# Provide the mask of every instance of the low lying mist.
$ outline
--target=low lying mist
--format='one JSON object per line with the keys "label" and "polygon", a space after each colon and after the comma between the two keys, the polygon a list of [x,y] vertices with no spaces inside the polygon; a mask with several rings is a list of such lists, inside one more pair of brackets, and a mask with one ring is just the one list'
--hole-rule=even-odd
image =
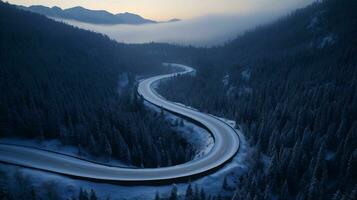
{"label": "low lying mist", "polygon": [[116,41],[126,43],[137,43],[160,42],[182,45],[205,46],[212,46],[221,45],[228,41],[233,39],[245,31],[255,27],[258,25],[267,23],[272,21],[278,17],[278,15],[269,13],[251,16],[247,15],[213,15],[175,22],[143,25],[106,25],[90,24],[71,20],[55,19],[80,28],[81,28],[105,34]]}

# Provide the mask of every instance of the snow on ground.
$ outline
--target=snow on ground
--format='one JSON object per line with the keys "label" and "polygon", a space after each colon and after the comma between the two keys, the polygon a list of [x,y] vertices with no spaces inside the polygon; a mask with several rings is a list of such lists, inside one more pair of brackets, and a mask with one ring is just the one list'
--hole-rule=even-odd
{"label": "snow on ground", "polygon": [[311,41],[309,45],[311,47],[315,47],[319,49],[322,49],[326,47],[334,44],[338,38],[336,34],[327,32],[329,29],[325,26],[323,22],[326,21],[324,14],[328,11],[324,10],[320,11],[313,16],[310,21],[309,25],[306,28],[316,34],[319,34],[319,38],[316,40]]}
{"label": "snow on ground", "polygon": [[35,139],[34,139],[14,138],[0,138],[0,143],[12,144],[21,145],[39,148],[47,150],[50,150],[67,154],[69,155],[78,156],[78,149],[77,147],[68,145],[69,146],[62,145],[62,143],[58,140],[44,140],[46,141]]}
{"label": "snow on ground", "polygon": [[250,69],[247,69],[241,72],[241,76],[242,80],[248,81],[249,79],[250,81],[251,73]]}
{"label": "snow on ground", "polygon": [[306,28],[309,30],[314,31],[312,32],[316,32],[320,30],[321,30],[323,23],[324,19],[324,13],[328,12],[326,10],[322,10],[322,11],[317,12],[311,19],[309,24],[308,24]]}
{"label": "snow on ground", "polygon": [[228,86],[230,81],[230,77],[228,73],[227,75],[226,75],[222,78],[222,82],[224,86]]}
{"label": "snow on ground", "polygon": [[[179,132],[187,141],[195,146],[197,150],[196,155],[194,159],[201,157],[209,152],[213,148],[214,144],[214,140],[210,133],[206,130],[205,129],[194,124],[187,120],[179,118],[179,117],[168,112],[165,112],[165,115],[166,119],[172,122],[179,120],[183,120],[184,124],[184,126],[180,127],[181,126],[177,127]],[[145,101],[145,105],[153,110],[157,112],[161,112],[160,108],[157,107]],[[186,67],[182,65],[164,63],[163,65],[166,66],[172,66],[186,69]],[[153,89],[157,90],[158,86],[161,82],[160,80],[152,85]],[[198,111],[197,110],[197,109],[190,107],[180,103],[175,103],[175,104],[191,109]],[[164,97],[159,94],[158,94],[161,98],[165,99],[165,97]],[[196,72],[194,71],[189,74]],[[161,80],[164,81],[166,80]]]}
{"label": "snow on ground", "polygon": [[312,29],[316,27],[319,23],[319,16],[314,16],[310,21],[309,26],[308,24],[307,29]]}
{"label": "snow on ground", "polygon": [[119,88],[123,88],[127,86],[129,82],[128,73],[122,73],[119,77],[118,82],[118,86]]}
{"label": "snow on ground", "polygon": [[[124,186],[101,183],[96,183],[77,179],[73,179],[63,176],[41,171],[7,165],[5,164],[0,164],[0,171],[11,175],[16,172],[20,172],[30,179],[35,188],[41,188],[48,183],[55,184],[55,186],[64,198],[69,198],[76,194],[77,196],[80,187],[87,190],[94,189],[101,200],[109,197],[113,200],[132,200],[153,199],[157,190],[162,196],[168,196],[173,185],[153,186]],[[221,169],[214,173],[191,182],[193,186],[196,184],[210,194],[216,194],[221,193],[222,195],[231,194],[232,191],[223,191],[222,188],[223,179],[227,176],[228,183],[232,188],[236,182],[238,176],[247,170],[246,158],[250,150],[241,132],[237,131],[241,139],[239,151],[235,157]],[[186,183],[176,184],[178,190],[178,194],[184,194],[188,184]],[[230,122],[233,126],[233,121]]]}
{"label": "snow on ground", "polygon": [[[30,179],[35,188],[41,188],[45,185],[51,184],[55,184],[55,187],[64,198],[69,198],[78,194],[79,188],[88,190],[94,189],[100,199],[105,199],[109,197],[114,200],[121,200],[125,199],[130,200],[153,199],[157,190],[163,196],[168,196],[173,185],[153,186],[124,186],[101,183],[97,183],[81,180],[73,179],[63,176],[45,172],[2,164],[0,164],[0,171],[11,175],[18,171]],[[246,158],[250,150],[241,132],[237,129],[240,139],[240,147],[239,151],[235,157],[221,169],[214,173],[196,180],[192,181],[192,185],[196,185],[213,195],[219,193],[223,195],[232,193],[232,191],[223,191],[222,186],[224,178],[227,177],[228,184],[232,187],[236,184],[238,176],[245,172],[247,168]],[[178,129],[181,134],[200,148],[199,157],[210,151],[214,144],[213,139],[205,129],[201,128],[196,125],[184,120],[184,126]],[[69,153],[77,153],[76,147],[62,146],[59,141],[54,140],[43,142],[15,139],[2,139],[0,142],[14,142],[25,145],[34,145],[42,148]],[[180,183],[175,185],[177,186],[179,195],[185,193],[188,183]],[[166,118],[171,121],[178,118],[170,113],[165,113]],[[236,126],[235,121],[219,118],[234,127]],[[148,103],[146,104],[160,113],[160,109]]]}
{"label": "snow on ground", "polygon": [[[67,177],[46,172],[0,164],[0,171],[11,175],[18,171],[30,179],[35,188],[41,188],[47,184],[55,184],[55,186],[65,199],[78,194],[80,188],[87,190],[94,189],[100,199],[105,199],[109,197],[114,200],[131,200],[154,199],[155,194],[158,190],[161,196],[168,196],[173,185],[153,186],[124,186],[91,182],[82,180],[72,179]],[[240,148],[238,153],[232,160],[223,167],[214,173],[196,180],[192,181],[192,185],[197,185],[205,190],[209,194],[215,195],[219,193],[224,195],[233,193],[222,189],[223,179],[227,177],[228,184],[233,188],[237,182],[237,177],[247,170],[246,158],[250,151],[243,134],[237,129],[240,139]],[[194,144],[199,150],[195,159],[207,153],[213,148],[214,144],[212,136],[204,129],[184,119],[184,126],[179,128],[179,133],[190,141],[189,142]],[[18,144],[38,146],[52,150],[75,154],[77,151],[76,147],[63,146],[56,140],[44,142],[32,141],[16,139],[2,139],[0,142],[15,142]],[[187,187],[189,183],[180,183],[175,185],[177,186],[179,195],[184,195]],[[165,116],[168,120],[173,121],[179,118],[169,113],[165,112]],[[235,121],[219,118],[233,127],[237,127]],[[160,109],[147,102],[145,104],[159,113]]]}
{"label": "snow on ground", "polygon": [[210,116],[217,118],[222,121],[223,121],[229,125],[233,128],[237,127],[236,126],[236,122],[233,120],[231,120],[220,117],[215,116],[211,114],[208,115],[212,115]]}
{"label": "snow on ground", "polygon": [[26,139],[22,138],[0,138],[0,143],[2,143],[20,145],[32,147],[58,152],[64,154],[81,158],[105,164],[116,166],[134,167],[135,166],[130,166],[125,164],[118,160],[113,159],[111,160],[106,159],[108,158],[100,157],[96,157],[92,156],[87,152],[84,150],[82,148],[79,155],[79,151],[78,147],[69,145],[63,145],[60,141],[55,139],[51,140]]}
{"label": "snow on ground", "polygon": [[[249,94],[252,92],[252,88],[248,86],[246,85],[248,84],[242,84],[242,85],[238,87],[231,84],[230,83],[230,77],[229,75],[225,75],[222,80],[223,84],[227,89],[226,94],[226,96],[235,96],[237,93],[240,97],[242,95]],[[241,80],[245,81],[249,81],[251,77],[251,69],[249,68],[247,68],[241,72],[240,76]]]}
{"label": "snow on ground", "polygon": [[185,75],[195,76],[196,74],[196,70],[193,68],[189,67],[185,65],[173,63],[162,63],[162,66],[166,67],[170,67],[175,72],[181,72],[185,71],[194,70],[188,73],[185,73]]}
{"label": "snow on ground", "polygon": [[[35,188],[41,188],[47,184],[54,184],[59,193],[65,198],[70,198],[74,195],[77,196],[80,188],[87,190],[94,189],[100,199],[105,199],[109,197],[113,200],[131,200],[154,199],[155,193],[159,192],[162,197],[168,196],[173,185],[153,186],[124,186],[109,184],[92,182],[69,178],[68,177],[46,172],[3,164],[0,164],[0,172],[4,173],[11,177],[18,171],[30,179]],[[251,150],[248,145],[243,135],[240,130],[236,130],[240,138],[240,147],[238,152],[232,160],[216,172],[196,180],[192,181],[192,185],[197,185],[205,190],[209,194],[216,195],[220,193],[221,195],[232,194],[232,191],[226,191],[222,189],[223,180],[226,176],[228,183],[232,188],[236,185],[238,177],[242,174],[247,171],[247,156]],[[208,131],[184,119],[184,126],[178,127],[179,133],[191,143],[195,145],[198,151],[196,159],[208,153],[214,147],[214,140]],[[78,148],[71,146],[64,146],[57,140],[40,142],[36,140],[8,139],[1,139],[0,142],[11,143],[37,147],[60,152],[76,156],[78,156]],[[187,187],[189,183],[180,183],[175,185],[177,186],[179,195],[184,195]],[[172,114],[165,112],[165,116],[169,121],[174,122],[182,119]],[[219,118],[229,124],[232,128],[236,127],[236,121]],[[148,107],[160,113],[160,109],[145,101],[145,103]]]}
{"label": "snow on ground", "polygon": [[318,48],[321,49],[334,44],[336,41],[337,37],[333,34],[329,34],[325,36],[321,39],[319,45],[318,43]]}
{"label": "snow on ground", "polygon": [[251,87],[243,86],[239,88],[239,95],[249,94],[252,93],[252,88]]}
{"label": "snow on ground", "polygon": [[[236,182],[236,178],[247,170],[246,156],[247,156],[250,150],[244,137],[242,133],[238,130],[236,130],[239,135],[240,141],[240,148],[238,152],[231,162],[227,163],[223,168],[212,174],[208,176],[202,178],[192,183],[205,187],[203,189],[208,190],[216,194],[220,192],[221,192],[223,180],[227,175],[228,179],[228,183]],[[231,120],[233,126],[234,123],[236,122],[232,121]]]}
{"label": "snow on ground", "polygon": [[271,157],[267,156],[269,155],[261,154],[262,156],[261,155],[261,160],[263,164],[264,172],[267,173],[268,173],[269,167],[271,164]]}
{"label": "snow on ground", "polygon": [[[194,145],[197,151],[194,159],[196,159],[206,154],[213,148],[214,144],[214,140],[210,133],[206,130],[188,121],[189,120],[182,119],[168,112],[165,112],[165,118],[171,122],[173,123],[177,120],[182,120],[184,125],[185,126],[179,126],[177,127],[178,133],[182,136],[190,143]],[[151,109],[157,112],[161,112],[160,108],[157,107],[147,102],[144,102],[145,105]]]}
{"label": "snow on ground", "polygon": [[336,152],[328,151],[325,155],[325,160],[329,161],[334,159],[336,156]]}
{"label": "snow on ground", "polygon": [[119,75],[118,82],[118,90],[119,94],[122,93],[125,88],[129,83],[129,77],[128,73],[123,73]]}
{"label": "snow on ground", "polygon": [[177,105],[188,108],[192,110],[199,111],[197,109],[189,106],[187,106],[181,103],[176,102],[172,102],[175,103]]}
{"label": "snow on ground", "polygon": [[233,96],[237,94],[240,95],[238,96],[249,94],[253,92],[252,88],[245,85],[243,85],[238,88],[234,86],[230,86],[227,91],[226,94],[228,96]]}

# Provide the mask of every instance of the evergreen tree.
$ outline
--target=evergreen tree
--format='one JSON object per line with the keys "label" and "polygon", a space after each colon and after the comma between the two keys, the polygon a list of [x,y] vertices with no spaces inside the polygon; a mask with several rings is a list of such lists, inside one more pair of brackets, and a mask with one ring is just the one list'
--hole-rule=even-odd
{"label": "evergreen tree", "polygon": [[155,200],[160,200],[161,199],[160,196],[159,192],[157,191],[156,190],[155,196]]}
{"label": "evergreen tree", "polygon": [[229,190],[229,186],[227,180],[227,176],[225,176],[223,181],[222,188],[225,190]]}
{"label": "evergreen tree", "polygon": [[98,196],[97,198],[95,191],[92,189],[91,189],[90,193],[90,197],[89,200],[98,200]]}
{"label": "evergreen tree", "polygon": [[177,192],[177,188],[175,184],[172,186],[172,188],[170,194],[169,200],[178,200]]}
{"label": "evergreen tree", "polygon": [[193,200],[193,192],[191,183],[189,183],[187,187],[185,196],[185,200]]}
{"label": "evergreen tree", "polygon": [[206,200],[206,194],[203,188],[201,188],[200,195],[200,200]]}

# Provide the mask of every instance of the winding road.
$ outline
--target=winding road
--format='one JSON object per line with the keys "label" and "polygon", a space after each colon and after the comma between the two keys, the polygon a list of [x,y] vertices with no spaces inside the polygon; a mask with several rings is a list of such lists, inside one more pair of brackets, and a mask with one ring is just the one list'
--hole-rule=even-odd
{"label": "winding road", "polygon": [[95,181],[108,182],[123,182],[127,183],[148,182],[158,182],[173,181],[195,177],[204,175],[222,166],[231,160],[238,151],[240,143],[238,135],[231,126],[218,118],[198,111],[166,100],[159,95],[153,88],[154,84],[161,80],[166,79],[181,74],[187,74],[195,71],[187,66],[176,64],[170,64],[183,69],[185,71],[164,75],[160,75],[146,79],[140,82],[138,88],[138,94],[142,96],[146,101],[163,109],[191,120],[205,127],[212,135],[215,141],[214,146],[210,152],[198,159],[193,160],[189,162],[174,166],[158,168],[127,168],[115,167],[92,162],[78,158],[39,149],[8,144],[0,144],[0,162],[56,173],[73,177]]}

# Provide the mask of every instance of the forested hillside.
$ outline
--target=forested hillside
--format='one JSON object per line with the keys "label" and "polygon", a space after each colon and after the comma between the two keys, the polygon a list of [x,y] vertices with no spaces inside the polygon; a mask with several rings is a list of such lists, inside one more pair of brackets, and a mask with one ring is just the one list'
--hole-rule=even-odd
{"label": "forested hillside", "polygon": [[[135,77],[139,75],[146,75],[163,72],[161,64],[150,57],[145,55],[135,46],[126,45],[117,43],[102,35],[83,30],[50,20],[43,16],[18,9],[8,4],[0,2],[0,137],[20,137],[44,139],[60,139],[63,143],[77,146],[95,155],[118,159],[129,164],[148,167],[166,166],[180,163],[190,160],[194,153],[194,148],[174,132],[172,125],[165,121],[162,115],[156,114],[143,107],[142,100],[136,98]],[[124,77],[124,84],[119,82],[119,77]]]}
{"label": "forested hillside", "polygon": [[259,27],[247,33],[221,48],[214,48],[200,55],[195,63],[198,68],[197,75],[192,77],[185,76],[175,78],[161,85],[159,92],[168,99],[183,103],[216,115],[236,120],[251,144],[257,150],[249,172],[239,179],[235,199],[249,200],[262,199],[286,199],[313,200],[338,199],[351,200],[357,198],[357,84],[357,2],[350,0],[327,0],[297,11],[282,19],[267,26]]}

